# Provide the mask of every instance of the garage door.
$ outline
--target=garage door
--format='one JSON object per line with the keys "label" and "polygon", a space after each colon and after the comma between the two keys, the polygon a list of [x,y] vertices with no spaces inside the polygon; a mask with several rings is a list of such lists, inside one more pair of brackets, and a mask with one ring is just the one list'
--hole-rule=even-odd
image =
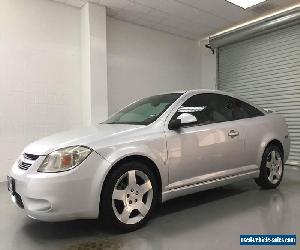
{"label": "garage door", "polygon": [[219,48],[218,59],[218,88],[222,90],[232,92],[250,100],[264,108],[271,109],[283,115],[287,120],[291,142],[291,148],[289,160],[289,164],[300,165],[300,24],[243,41],[228,45]]}

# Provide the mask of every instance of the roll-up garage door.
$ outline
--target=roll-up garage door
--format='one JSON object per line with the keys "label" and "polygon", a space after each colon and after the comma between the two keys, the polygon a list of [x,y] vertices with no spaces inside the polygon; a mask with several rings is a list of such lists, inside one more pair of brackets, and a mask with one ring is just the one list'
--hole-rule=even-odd
{"label": "roll-up garage door", "polygon": [[291,148],[288,164],[300,165],[300,25],[298,24],[293,26],[256,37],[224,46],[218,49],[218,88],[222,90],[234,93],[251,101],[267,109],[271,109],[283,115],[288,123],[289,133],[291,140]]}

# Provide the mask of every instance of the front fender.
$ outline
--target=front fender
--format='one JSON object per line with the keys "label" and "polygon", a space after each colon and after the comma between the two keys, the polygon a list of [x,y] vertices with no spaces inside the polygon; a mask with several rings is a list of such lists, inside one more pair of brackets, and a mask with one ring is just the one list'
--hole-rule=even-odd
{"label": "front fender", "polygon": [[169,185],[168,184],[168,169],[165,163],[167,155],[166,150],[162,147],[158,147],[158,145],[152,149],[146,145],[130,145],[118,147],[114,146],[103,149],[97,151],[100,155],[108,161],[110,166],[109,167],[106,174],[107,175],[110,170],[116,163],[125,158],[131,156],[141,156],[146,157],[155,163],[159,171],[161,177],[162,183],[162,187]]}

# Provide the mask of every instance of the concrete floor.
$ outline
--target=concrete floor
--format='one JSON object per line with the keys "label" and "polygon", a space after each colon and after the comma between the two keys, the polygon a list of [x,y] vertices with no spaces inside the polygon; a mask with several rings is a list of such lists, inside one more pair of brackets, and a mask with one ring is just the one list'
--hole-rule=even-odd
{"label": "concrete floor", "polygon": [[[100,227],[95,220],[84,220],[68,222],[52,223],[38,222],[26,217],[23,212],[12,204],[4,183],[0,183],[0,249],[28,249],[32,250],[39,249],[70,249],[74,250],[99,249],[140,249],[150,250],[169,249],[203,249],[207,250],[214,249],[232,250],[241,249],[284,249],[280,247],[240,247],[239,242],[239,234],[280,233],[288,233],[300,235],[300,170],[290,168],[286,170],[284,180],[278,190],[260,190],[252,180],[245,181],[232,185],[199,193],[167,202],[159,209],[146,227],[132,233],[119,235],[111,233]],[[300,249],[299,243],[291,249]]]}

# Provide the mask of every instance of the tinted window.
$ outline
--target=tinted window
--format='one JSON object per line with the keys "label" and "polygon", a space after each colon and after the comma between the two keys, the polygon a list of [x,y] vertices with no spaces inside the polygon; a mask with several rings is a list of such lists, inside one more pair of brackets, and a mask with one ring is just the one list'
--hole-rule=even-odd
{"label": "tinted window", "polygon": [[264,115],[263,114],[261,111],[247,103],[244,102],[237,99],[233,99],[234,104],[233,109],[233,118],[236,120],[240,119],[249,118],[260,116]]}
{"label": "tinted window", "polygon": [[206,124],[222,122],[229,121],[233,120],[233,107],[231,98],[227,96],[223,95],[216,94],[210,93],[201,94],[195,95],[188,99],[177,112],[174,118],[178,117],[182,113],[190,113],[194,115],[197,119],[197,124],[202,124],[202,125]]}
{"label": "tinted window", "polygon": [[151,123],[157,119],[173,102],[179,98],[183,94],[177,93],[172,93],[170,94],[166,94],[153,96],[146,98],[140,100],[128,106],[122,110],[112,116],[106,121],[103,123],[116,124],[134,124],[147,125]]}

